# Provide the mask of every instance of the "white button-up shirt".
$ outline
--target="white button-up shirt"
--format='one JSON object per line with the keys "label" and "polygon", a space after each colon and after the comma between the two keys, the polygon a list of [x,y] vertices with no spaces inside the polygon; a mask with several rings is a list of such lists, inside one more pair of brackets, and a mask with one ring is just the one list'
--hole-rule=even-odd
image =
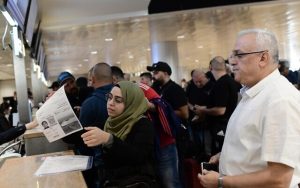
{"label": "white button-up shirt", "polygon": [[293,85],[289,83],[287,79],[280,75],[279,71],[275,70],[269,75],[254,86],[250,88],[242,88],[241,92],[242,98],[231,117],[229,121],[221,154],[219,167],[221,174],[228,175],[238,175],[258,171],[267,167],[267,162],[275,162],[285,164],[295,169],[290,187],[296,187],[300,180],[300,93]]}

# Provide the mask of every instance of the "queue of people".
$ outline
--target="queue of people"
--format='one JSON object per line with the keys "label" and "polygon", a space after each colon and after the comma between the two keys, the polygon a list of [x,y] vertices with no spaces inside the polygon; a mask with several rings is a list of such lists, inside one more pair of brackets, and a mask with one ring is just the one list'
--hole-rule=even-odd
{"label": "queue of people", "polygon": [[[70,72],[62,72],[58,77],[57,83],[59,87],[64,87],[69,101],[85,130],[83,130],[63,138],[66,143],[71,144],[76,154],[93,156],[95,165],[89,170],[82,173],[89,187],[105,187],[109,188],[118,187],[162,187],[166,188],[181,187],[186,187],[185,158],[192,158],[200,162],[205,160],[219,165],[219,171],[205,170],[196,177],[203,187],[297,187],[300,182],[299,150],[300,138],[300,129],[297,125],[300,119],[300,92],[279,73],[278,45],[276,38],[272,33],[258,29],[253,29],[240,32],[231,55],[228,60],[230,65],[226,64],[226,60],[220,56],[213,57],[210,62],[209,73],[197,68],[190,73],[192,78],[183,88],[171,79],[172,70],[168,63],[160,61],[150,66],[144,67],[149,71],[140,75],[140,85],[125,80],[123,71],[118,67],[109,65],[105,63],[98,63],[91,68],[84,85],[90,85],[89,89],[83,86],[84,97],[79,98],[75,77]],[[3,125],[8,122],[4,119],[8,109],[1,105],[1,128],[5,128],[0,135],[0,141],[5,142],[14,137],[21,135],[26,130],[37,126],[36,120],[18,128],[7,128]],[[233,76],[229,71],[228,66],[232,68]]]}

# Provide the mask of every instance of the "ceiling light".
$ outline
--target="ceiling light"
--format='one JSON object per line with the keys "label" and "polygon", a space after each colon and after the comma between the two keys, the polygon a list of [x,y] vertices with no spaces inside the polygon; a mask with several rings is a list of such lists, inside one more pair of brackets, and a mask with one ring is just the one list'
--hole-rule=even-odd
{"label": "ceiling light", "polygon": [[179,39],[182,39],[186,37],[184,35],[180,35],[176,37]]}
{"label": "ceiling light", "polygon": [[98,53],[98,51],[92,51],[92,52],[90,53],[94,55]]}
{"label": "ceiling light", "polygon": [[129,55],[128,58],[133,59],[135,57],[133,55]]}
{"label": "ceiling light", "polygon": [[7,67],[12,67],[14,65],[12,64],[6,64]]}
{"label": "ceiling light", "polygon": [[88,59],[83,59],[84,62],[88,62]]}
{"label": "ceiling light", "polygon": [[0,55],[0,60],[3,59]]}
{"label": "ceiling light", "polygon": [[107,42],[112,41],[114,40],[111,38],[105,38],[106,43]]}
{"label": "ceiling light", "polygon": [[116,62],[116,64],[120,64],[122,62],[117,61],[119,62]]}
{"label": "ceiling light", "polygon": [[197,59],[194,61],[198,63],[200,61]]}
{"label": "ceiling light", "polygon": [[151,49],[149,48],[147,48],[147,51],[151,51]]}
{"label": "ceiling light", "polygon": [[198,48],[201,49],[204,47],[201,45],[199,45]]}
{"label": "ceiling light", "polygon": [[65,71],[71,73],[72,75],[72,71],[70,69],[66,69]]}
{"label": "ceiling light", "polygon": [[82,64],[78,64],[78,67],[82,67]]}

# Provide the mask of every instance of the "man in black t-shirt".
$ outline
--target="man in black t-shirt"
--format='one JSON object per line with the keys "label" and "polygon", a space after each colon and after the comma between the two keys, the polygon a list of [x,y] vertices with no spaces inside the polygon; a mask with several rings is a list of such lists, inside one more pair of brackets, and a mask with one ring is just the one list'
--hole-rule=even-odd
{"label": "man in black t-shirt", "polygon": [[[172,74],[172,70],[168,64],[164,62],[159,62],[151,66],[147,66],[147,70],[153,72],[153,77],[155,81],[153,84],[153,89],[166,101],[171,105],[174,110],[175,114],[180,118],[183,124],[187,121],[188,117],[188,111],[187,100],[183,88],[170,79],[170,75]],[[184,156],[186,152],[186,144],[185,139],[186,140],[185,134],[176,134],[176,143],[178,152],[179,164],[178,164],[181,181],[183,178],[182,161]],[[164,167],[159,168],[164,168],[166,172],[173,171],[169,169],[177,169],[177,167],[171,167],[169,162],[165,161],[163,165]],[[163,151],[166,158],[171,155],[174,155],[169,148],[168,151]],[[172,176],[171,179],[174,178],[175,171],[174,173],[167,173]],[[182,187],[179,184],[175,187]]]}
{"label": "man in black t-shirt", "polygon": [[210,81],[206,76],[205,72],[200,69],[194,69],[191,74],[192,80],[188,84],[186,91],[186,96],[188,100],[189,112],[189,119],[193,135],[193,138],[195,143],[194,150],[196,157],[201,158],[201,160],[206,158],[206,156],[210,156],[211,148],[206,146],[211,146],[211,135],[207,126],[207,122],[205,120],[204,116],[200,117],[194,113],[194,105],[203,106],[207,106],[209,101],[209,95],[214,84],[214,82]]}
{"label": "man in black t-shirt", "polygon": [[211,60],[211,71],[216,81],[210,93],[207,107],[203,106],[195,106],[194,113],[201,115],[205,114],[208,125],[212,135],[213,140],[212,147],[212,154],[214,154],[221,151],[228,121],[237,104],[238,93],[238,89],[236,84],[234,81],[226,72],[225,60],[222,57],[218,56]]}
{"label": "man in black t-shirt", "polygon": [[163,62],[159,62],[151,66],[147,66],[147,70],[153,72],[153,77],[155,81],[153,85],[153,89],[165,100],[171,105],[174,110],[176,115],[183,121],[186,121],[188,118],[188,111],[187,100],[185,96],[184,90],[177,84],[169,78],[171,77],[172,71],[170,67],[167,63]]}

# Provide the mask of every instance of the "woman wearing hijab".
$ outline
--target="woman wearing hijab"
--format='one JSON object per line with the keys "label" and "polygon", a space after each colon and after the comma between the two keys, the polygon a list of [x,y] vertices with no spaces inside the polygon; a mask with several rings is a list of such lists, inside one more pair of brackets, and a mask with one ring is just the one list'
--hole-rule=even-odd
{"label": "woman wearing hijab", "polygon": [[111,92],[107,94],[107,107],[109,118],[108,118],[104,127],[104,131],[96,127],[90,127],[84,128],[88,131],[82,135],[83,140],[85,144],[90,147],[101,145],[103,149],[103,157],[105,168],[105,180],[104,187],[124,187],[128,186],[133,187],[155,187],[154,182],[155,177],[154,166],[154,131],[153,126],[149,120],[144,115],[148,107],[147,102],[141,89],[134,83],[127,81],[122,81],[112,88]]}

